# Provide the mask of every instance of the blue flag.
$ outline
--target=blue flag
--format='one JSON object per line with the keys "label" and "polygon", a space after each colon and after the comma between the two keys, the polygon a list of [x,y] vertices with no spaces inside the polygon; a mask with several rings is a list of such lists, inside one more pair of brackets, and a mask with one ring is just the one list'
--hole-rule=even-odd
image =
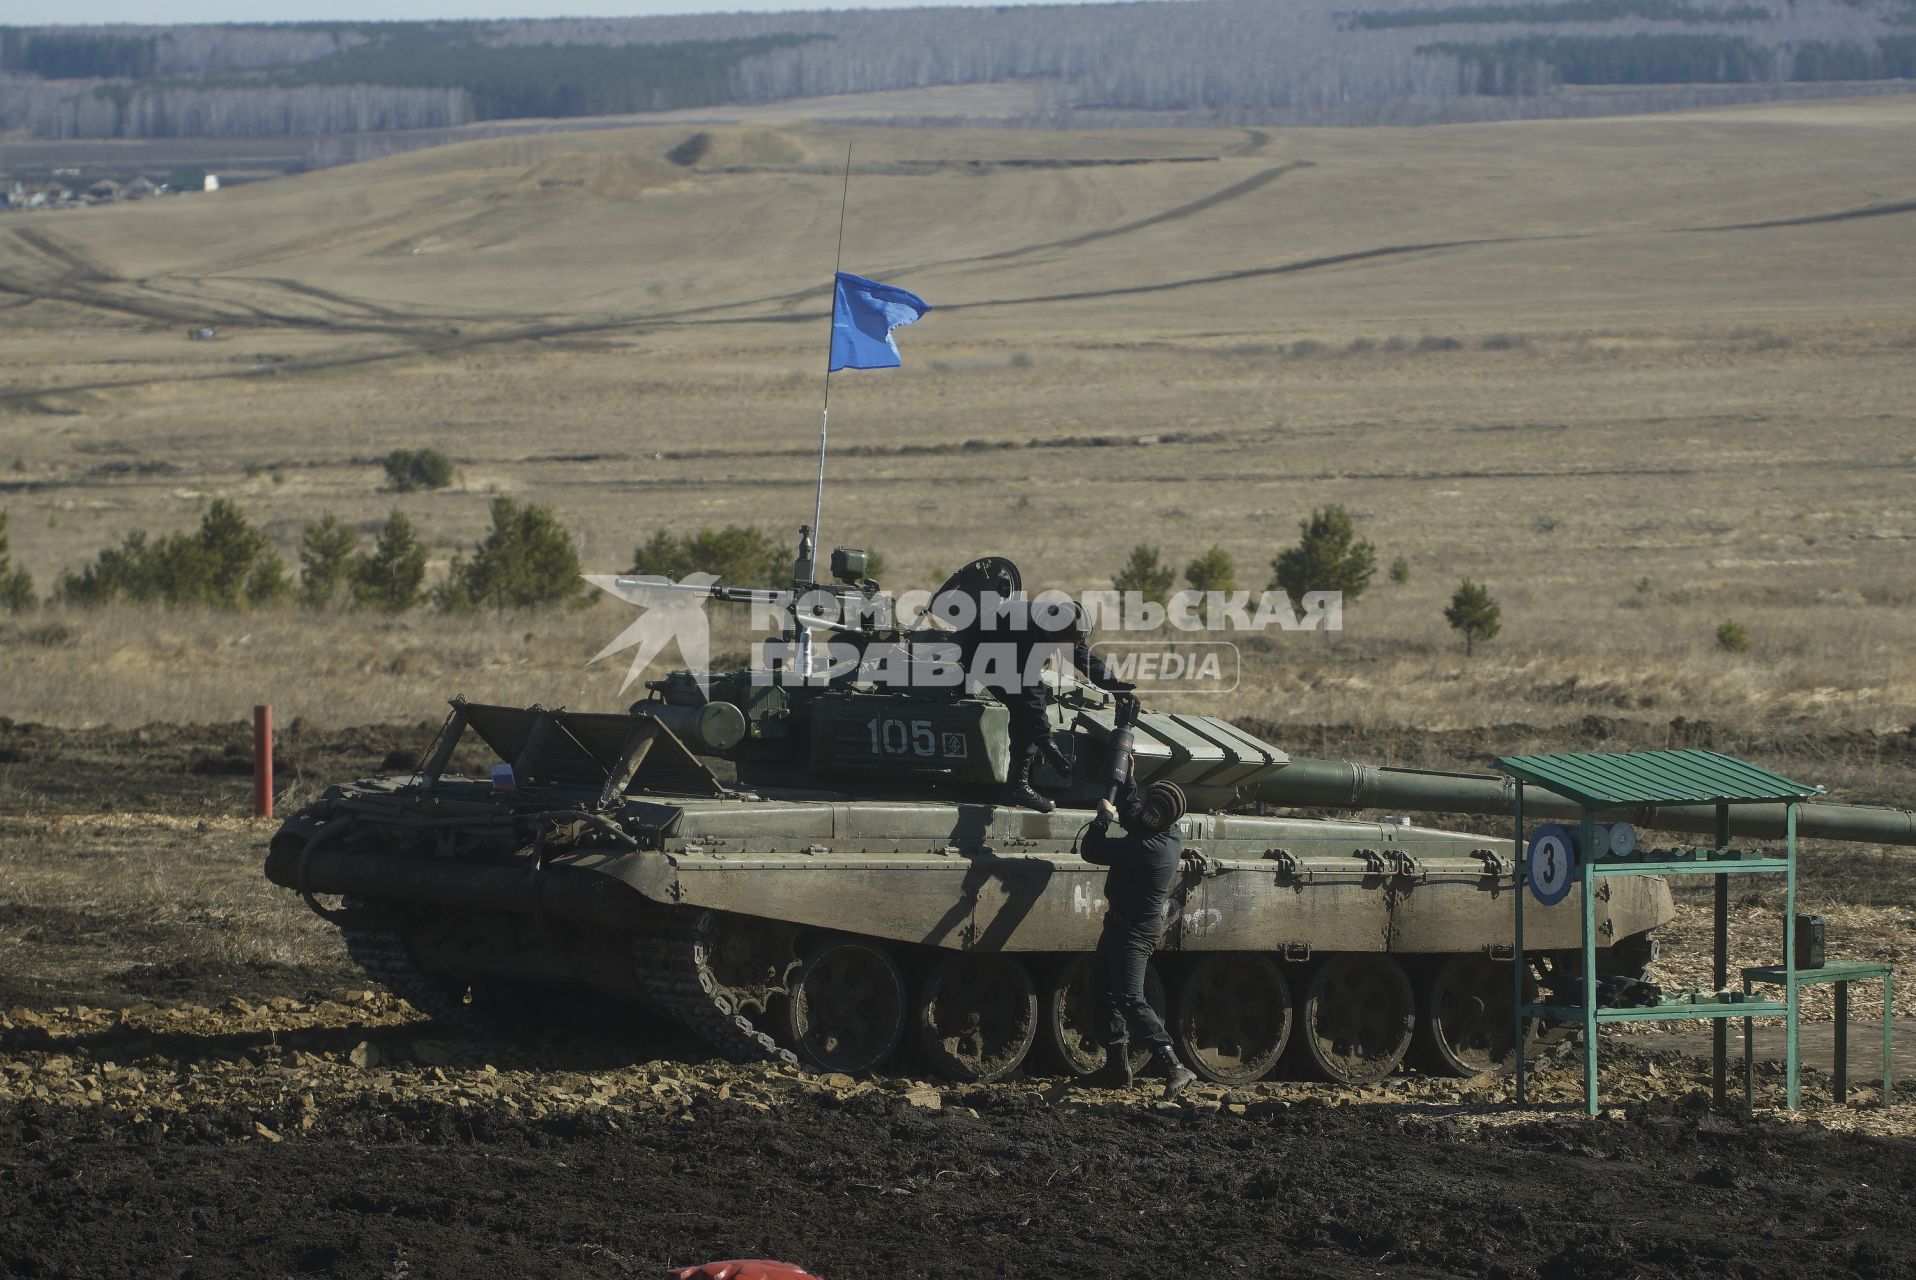
{"label": "blue flag", "polygon": [[828,371],[899,367],[901,357],[890,335],[894,328],[913,323],[933,308],[909,291],[840,271],[836,276],[831,347]]}

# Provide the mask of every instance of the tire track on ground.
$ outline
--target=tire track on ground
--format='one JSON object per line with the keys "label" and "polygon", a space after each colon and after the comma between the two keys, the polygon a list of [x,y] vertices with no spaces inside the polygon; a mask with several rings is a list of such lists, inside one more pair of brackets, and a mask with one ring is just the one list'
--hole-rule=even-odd
{"label": "tire track on ground", "polygon": [[[0,404],[28,402],[62,394],[239,378],[272,377],[381,363],[417,355],[442,355],[484,346],[606,333],[640,334],[672,327],[816,323],[828,317],[829,309],[735,316],[721,314],[746,307],[787,306],[817,297],[822,290],[810,289],[658,313],[528,326],[489,334],[447,336],[442,330],[425,334],[401,324],[350,323],[252,310],[254,317],[301,327],[386,335],[409,339],[414,345],[402,349],[324,357],[253,368],[179,376],[103,380],[59,386],[0,391]],[[1536,236],[1480,237],[1391,245],[1224,272],[1108,288],[941,304],[944,311],[1037,305],[1143,295],[1335,268],[1358,263],[1498,245],[1601,238],[1600,233],[1573,232]],[[1253,191],[1310,162],[1300,161],[1267,170],[1181,206],[1138,221],[1069,238],[971,258],[901,267],[904,272],[973,261],[997,261],[1046,249],[1079,245],[1193,214]],[[1916,212],[1916,201],[1901,201],[1856,209],[1739,224],[1666,229],[1658,235],[1791,227]],[[23,282],[0,275],[0,289],[27,297],[48,296],[175,323],[206,319],[79,291],[49,295]],[[36,231],[17,229],[12,233],[76,273],[96,274],[99,268]]]}
{"label": "tire track on ground", "polygon": [[1005,261],[1037,253],[1071,249],[1188,218],[1255,192],[1289,173],[1314,166],[1311,160],[1296,160],[1267,169],[1194,200],[1137,220],[1060,239],[972,256],[911,265],[907,270],[927,270],[951,266]]}
{"label": "tire track on ground", "polygon": [[1732,224],[1710,225],[1681,228],[1683,232],[1693,233],[1764,229],[1822,224],[1910,213],[1916,213],[1916,200],[1906,200],[1826,213]]}
{"label": "tire track on ground", "polygon": [[347,318],[331,319],[274,311],[240,301],[199,297],[186,304],[166,290],[142,281],[121,277],[50,234],[31,228],[12,228],[14,243],[25,246],[55,277],[42,283],[13,274],[0,274],[0,289],[168,324],[199,324],[255,318],[292,327],[319,328],[395,334],[411,332],[402,326]]}
{"label": "tire track on ground", "polygon": [[[180,376],[107,380],[0,392],[0,403],[14,403],[63,394],[213,380],[275,376],[379,363],[421,354],[443,354],[490,345],[606,333],[642,334],[664,328],[816,323],[829,317],[829,310],[726,317],[709,315],[751,303],[726,303],[656,315],[541,325],[490,334],[452,336],[436,343],[416,332],[387,326],[330,324],[299,317],[300,326],[390,333],[415,339],[418,347],[285,362],[271,366]],[[949,311],[1029,305],[1154,293],[1340,266],[1356,262],[1464,247],[1522,242],[1526,237],[1446,241],[1384,247],[1230,272],[1107,289],[946,304],[938,309]],[[1528,239],[1569,239],[1581,236],[1529,237]]]}
{"label": "tire track on ground", "polygon": [[64,267],[67,275],[91,280],[107,280],[115,278],[113,273],[101,263],[86,256],[49,233],[35,228],[14,228],[12,234],[16,240],[25,244],[44,258],[50,259]]}

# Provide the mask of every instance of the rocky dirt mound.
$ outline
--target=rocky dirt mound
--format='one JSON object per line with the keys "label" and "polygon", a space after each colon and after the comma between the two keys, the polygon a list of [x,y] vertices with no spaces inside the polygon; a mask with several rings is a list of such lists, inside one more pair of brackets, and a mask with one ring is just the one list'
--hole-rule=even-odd
{"label": "rocky dirt mound", "polygon": [[705,168],[726,168],[738,166],[775,166],[810,163],[816,158],[806,144],[793,134],[771,129],[746,127],[705,129],[694,133],[668,151],[665,157],[677,166]]}

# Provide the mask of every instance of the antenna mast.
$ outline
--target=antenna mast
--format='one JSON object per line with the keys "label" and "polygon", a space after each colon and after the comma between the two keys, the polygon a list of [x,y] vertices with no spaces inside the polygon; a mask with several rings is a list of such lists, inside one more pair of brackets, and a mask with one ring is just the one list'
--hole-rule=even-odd
{"label": "antenna mast", "polygon": [[[818,470],[812,528],[814,546],[822,546],[820,531],[828,433],[829,405],[831,333],[828,329],[828,356],[825,374],[819,438]],[[841,207],[832,284],[832,318],[835,323],[838,275],[842,265],[842,254],[852,156],[852,142],[848,140],[841,201]]]}

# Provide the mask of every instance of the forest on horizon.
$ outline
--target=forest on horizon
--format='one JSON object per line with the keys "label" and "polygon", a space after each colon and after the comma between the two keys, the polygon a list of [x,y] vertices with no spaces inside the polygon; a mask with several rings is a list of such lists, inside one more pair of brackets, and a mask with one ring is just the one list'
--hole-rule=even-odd
{"label": "forest on horizon", "polygon": [[[298,136],[441,128],[491,121],[582,118],[954,85],[1028,82],[1039,106],[1023,123],[1056,127],[1108,123],[1127,112],[1189,123],[1360,123],[1576,113],[1574,90],[1600,86],[1731,86],[1755,96],[1818,85],[1833,93],[1916,78],[1916,0],[1539,0],[1470,4],[1420,0],[1141,0],[1127,4],[446,22],[324,22],[180,26],[0,27],[0,131],[50,139]],[[1638,110],[1679,104],[1668,96],[1642,98]]]}

